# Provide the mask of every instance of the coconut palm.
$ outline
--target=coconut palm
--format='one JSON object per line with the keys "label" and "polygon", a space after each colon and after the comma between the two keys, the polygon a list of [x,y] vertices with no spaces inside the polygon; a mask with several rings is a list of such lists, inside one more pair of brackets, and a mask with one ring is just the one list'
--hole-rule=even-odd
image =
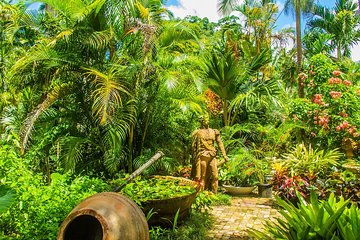
{"label": "coconut palm", "polygon": [[337,60],[341,60],[342,56],[350,57],[351,53],[351,47],[357,44],[360,40],[360,17],[358,13],[358,4],[350,0],[337,0],[334,9],[329,9],[325,7],[317,5],[314,10],[314,18],[307,23],[311,30],[316,30],[321,32],[332,36],[330,41],[332,46],[334,51],[336,49]]}
{"label": "coconut palm", "polygon": [[[284,10],[285,8],[285,12],[287,15],[290,11],[295,12],[296,22],[296,41],[297,63],[297,68],[298,74],[301,70],[302,66],[302,54],[301,33],[301,13],[306,13],[310,12],[314,4],[314,0],[287,0],[285,3]],[[299,97],[304,97],[304,84],[299,77],[298,84],[298,91]]]}
{"label": "coconut palm", "polygon": [[317,54],[324,53],[330,55],[334,49],[334,45],[331,44],[331,40],[335,37],[331,34],[323,33],[322,31],[315,29],[312,30],[307,32],[306,32],[303,39],[303,43],[305,55],[309,58]]}
{"label": "coconut palm", "polygon": [[259,74],[266,64],[270,63],[271,55],[270,51],[266,49],[256,55],[256,48],[248,44],[243,43],[240,52],[243,53],[238,56],[234,53],[232,48],[227,47],[225,43],[219,43],[212,51],[205,55],[204,60],[203,71],[207,86],[216,94],[221,98],[223,109],[223,120],[225,127],[234,124],[236,119],[237,113],[243,107],[247,108],[261,102],[261,98],[258,96],[276,94],[275,87],[272,81],[267,81]]}

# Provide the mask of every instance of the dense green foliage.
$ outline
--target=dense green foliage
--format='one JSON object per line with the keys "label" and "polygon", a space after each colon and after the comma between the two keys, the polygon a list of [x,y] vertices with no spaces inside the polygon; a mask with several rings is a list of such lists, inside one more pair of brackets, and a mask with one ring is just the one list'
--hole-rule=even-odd
{"label": "dense green foliage", "polygon": [[162,179],[152,178],[150,179],[140,180],[132,182],[126,185],[121,191],[124,194],[128,196],[133,200],[140,205],[144,202],[150,199],[166,199],[184,196],[189,195],[196,192],[195,186],[183,184],[180,180],[172,179]]}
{"label": "dense green foliage", "polygon": [[[122,178],[141,166],[157,151],[162,150],[166,156],[143,173],[147,177],[151,175],[173,175],[179,169],[186,169],[179,175],[188,176],[191,156],[191,133],[200,125],[196,122],[200,114],[209,114],[211,127],[219,129],[226,149],[231,161],[221,167],[220,180],[236,183],[248,183],[264,182],[266,174],[274,174],[274,188],[281,197],[296,201],[295,191],[299,191],[305,199],[309,199],[310,190],[314,190],[322,200],[332,193],[359,202],[360,183],[356,173],[347,172],[341,167],[349,158],[355,163],[360,161],[360,108],[360,64],[350,60],[351,48],[360,42],[358,4],[351,0],[337,0],[334,9],[328,9],[308,0],[287,0],[285,6],[286,13],[293,12],[296,18],[296,31],[289,29],[276,30],[276,21],[280,13],[275,0],[240,1],[218,0],[218,10],[224,17],[216,23],[192,15],[178,20],[168,11],[164,0],[73,0],[43,0],[39,10],[29,11],[23,0],[13,4],[0,0],[0,238],[8,236],[17,239],[54,239],[59,225],[72,208],[87,196],[110,189],[108,182]],[[215,202],[227,200],[221,196],[203,192],[198,194],[188,228],[153,229],[151,233],[154,239],[190,239],[192,235],[205,236],[208,218],[198,214]],[[123,190],[136,201],[141,202],[133,192],[141,191],[146,199],[175,195],[177,191],[194,191],[186,188],[174,189],[159,183],[136,181]],[[358,210],[353,207],[345,210],[337,222],[339,226],[336,234],[344,236],[357,227],[355,222],[339,227],[342,221],[354,221]],[[307,23],[301,23],[300,13],[308,14]],[[301,24],[306,25],[305,37],[301,38]],[[229,14],[235,11],[240,17]]]}
{"label": "dense green foliage", "polygon": [[313,191],[311,194],[310,203],[308,203],[298,194],[300,202],[297,207],[292,204],[278,198],[278,203],[282,208],[280,211],[282,217],[277,219],[273,222],[267,221],[265,229],[263,232],[254,229],[249,232],[258,239],[276,238],[277,239],[356,239],[360,237],[359,226],[360,228],[359,215],[359,209],[354,205],[349,206],[349,200],[345,201],[342,197],[337,201],[333,193],[328,200],[318,201],[316,195]]}
{"label": "dense green foliage", "polygon": [[0,156],[2,165],[0,171],[2,177],[2,184],[6,184],[13,189],[16,199],[8,210],[1,215],[0,224],[2,230],[6,235],[22,239],[55,239],[57,234],[58,228],[61,223],[67,215],[81,200],[98,192],[109,190],[109,186],[103,181],[99,179],[86,176],[72,176],[67,174],[63,175],[56,173],[51,174],[52,180],[50,186],[45,182],[40,174],[34,174],[26,165],[23,159],[18,156],[11,148],[0,148]]}

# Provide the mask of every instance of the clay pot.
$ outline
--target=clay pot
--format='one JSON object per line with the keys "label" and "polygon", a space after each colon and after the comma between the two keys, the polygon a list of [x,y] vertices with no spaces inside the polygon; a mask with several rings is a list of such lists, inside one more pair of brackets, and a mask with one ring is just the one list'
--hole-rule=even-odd
{"label": "clay pot", "polygon": [[104,192],[96,194],[85,199],[73,209],[63,222],[58,233],[58,240],[141,240],[149,240],[149,230],[147,222],[143,213],[139,207],[130,199],[118,193],[110,192]]}

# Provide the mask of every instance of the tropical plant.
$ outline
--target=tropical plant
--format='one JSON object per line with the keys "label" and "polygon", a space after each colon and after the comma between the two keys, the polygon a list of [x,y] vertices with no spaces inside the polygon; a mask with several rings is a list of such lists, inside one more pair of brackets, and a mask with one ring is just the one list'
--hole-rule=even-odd
{"label": "tropical plant", "polygon": [[0,185],[0,214],[7,210],[11,205],[14,201],[15,197],[14,191],[13,191],[5,186],[4,185]]}
{"label": "tropical plant", "polygon": [[222,184],[234,186],[239,187],[243,187],[252,186],[256,185],[259,181],[257,173],[257,167],[255,163],[255,157],[250,153],[244,150],[236,155],[232,156],[228,162],[223,166],[219,170],[219,180]]}
{"label": "tropical plant", "polygon": [[206,84],[221,100],[223,111],[223,120],[225,127],[234,124],[238,114],[243,110],[245,111],[268,101],[264,99],[272,99],[276,98],[278,88],[275,81],[259,77],[259,73],[264,66],[270,62],[270,52],[267,48],[258,54],[252,55],[249,45],[244,45],[244,55],[237,57],[238,53],[227,47],[225,42],[220,42],[217,46],[213,48],[211,52],[205,55],[204,60],[203,71]]}
{"label": "tropical plant", "polygon": [[323,33],[329,34],[327,35],[332,37],[325,38],[323,43],[330,42],[333,47],[331,50],[336,50],[337,58],[339,62],[343,57],[350,57],[351,53],[350,48],[356,44],[360,41],[360,32],[359,28],[360,24],[360,18],[358,12],[358,4],[353,1],[349,0],[337,0],[333,9],[331,9],[318,5],[314,9],[313,14],[314,16],[312,20],[308,22],[308,26],[309,26],[311,30],[319,30]]}
{"label": "tropical plant", "polygon": [[307,58],[311,58],[313,56],[317,54],[325,54],[330,55],[333,50],[332,44],[330,42],[333,37],[333,35],[332,34],[324,33],[319,30],[315,29],[312,29],[312,30],[305,32],[305,34],[303,38],[304,54]]}
{"label": "tropical plant", "polygon": [[56,173],[51,174],[51,182],[49,185],[45,182],[40,174],[34,174],[31,170],[32,159],[25,158],[21,158],[15,150],[9,147],[0,147],[0,175],[3,176],[2,182],[12,189],[12,192],[7,191],[13,199],[13,203],[6,211],[1,213],[0,223],[1,229],[6,236],[10,236],[14,239],[52,239],[56,238],[59,225],[70,211],[83,199],[98,192],[109,191],[109,186],[102,180],[86,176],[72,176],[68,174],[63,175]]}
{"label": "tropical plant", "polygon": [[292,150],[287,153],[283,154],[281,160],[278,161],[283,167],[287,169],[290,176],[296,176],[307,175],[310,179],[318,177],[326,177],[328,173],[332,171],[332,168],[338,165],[338,161],[342,155],[337,149],[326,151],[317,149],[313,149],[311,145],[306,146],[304,143],[296,145]]}
{"label": "tropical plant", "polygon": [[307,146],[304,144],[298,144],[289,152],[282,155],[282,158],[274,161],[273,167],[275,171],[272,182],[273,182],[273,189],[277,195],[284,199],[294,202],[298,201],[296,196],[296,192],[300,193],[304,198],[308,198],[311,190],[316,190],[320,196],[324,192],[326,187],[323,183],[334,171],[340,157],[343,155],[336,149],[327,151],[317,149],[313,149],[311,145]]}
{"label": "tropical plant", "polygon": [[[350,81],[347,74],[339,69],[339,66],[326,56],[322,54],[313,56],[310,60],[310,65],[307,71],[301,74],[301,76],[306,84],[307,94],[307,99],[294,101],[291,114],[296,123],[303,124],[307,127],[305,132],[311,142],[315,145],[324,145],[325,141],[330,148],[343,148],[344,142],[348,141],[355,141],[360,136],[356,129],[359,128],[358,116],[359,98],[356,83],[357,79],[353,78],[354,82]],[[344,72],[348,69],[344,67]]]}
{"label": "tropical plant", "polygon": [[359,238],[360,238],[360,209],[354,204],[352,204],[350,208],[347,208],[338,220],[338,225],[337,223],[338,230],[339,228],[340,235],[343,239],[350,240],[355,240]]}
{"label": "tropical plant", "polygon": [[[296,20],[296,43],[297,63],[297,72],[300,73],[302,68],[302,54],[301,33],[301,13],[306,13],[310,12],[314,4],[314,0],[287,0],[285,3],[284,10],[285,8],[285,13],[287,14],[291,11],[295,12]],[[303,81],[299,77],[298,82],[298,94],[301,98],[305,96],[304,89]]]}
{"label": "tropical plant", "polygon": [[[299,203],[297,207],[292,204],[277,197],[276,199],[278,204],[282,209],[279,211],[282,217],[276,218],[275,222],[267,221],[265,225],[265,230],[261,231],[253,229],[248,232],[253,236],[259,239],[294,239],[339,239],[339,225],[347,208],[349,201],[346,201],[341,197],[338,201],[333,193],[331,194],[328,200],[322,200],[318,201],[316,194],[312,191],[309,204],[298,193],[297,196],[299,199]],[[354,216],[353,224],[357,221],[358,216]],[[342,227],[349,226],[346,222]],[[352,212],[355,213],[353,208]]]}

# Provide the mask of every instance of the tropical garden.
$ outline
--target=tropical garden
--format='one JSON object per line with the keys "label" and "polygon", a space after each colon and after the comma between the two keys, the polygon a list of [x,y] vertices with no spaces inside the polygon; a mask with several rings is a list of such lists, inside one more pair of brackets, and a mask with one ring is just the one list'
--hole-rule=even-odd
{"label": "tropical garden", "polygon": [[[293,14],[296,20],[296,28],[276,30],[276,20],[281,12],[274,0],[218,0],[218,12],[222,17],[217,23],[195,16],[189,16],[183,19],[176,18],[165,6],[165,0],[71,0],[13,1],[1,0],[0,8],[0,239],[55,239],[61,223],[77,204],[95,193],[111,191],[160,150],[165,155],[121,191],[140,205],[147,199],[159,197],[159,193],[174,194],[176,189],[146,180],[149,176],[158,175],[183,177],[188,178],[191,170],[191,133],[199,127],[198,118],[201,114],[210,116],[210,127],[219,129],[230,161],[219,167],[219,184],[249,185],[270,182],[283,218],[267,223],[264,231],[250,230],[249,234],[259,239],[271,238],[288,239],[360,239],[360,63],[351,59],[351,48],[360,43],[360,17],[358,1],[336,0],[334,8],[330,9],[310,0],[287,0],[283,10],[287,14]],[[229,203],[229,196],[205,191],[198,193],[189,218],[180,229],[173,220],[171,228],[150,227],[150,239],[204,239],[210,222],[207,212],[212,205]],[[39,9],[31,10],[27,7],[34,2],[41,2]],[[142,192],[146,188],[153,189],[150,193]]]}

